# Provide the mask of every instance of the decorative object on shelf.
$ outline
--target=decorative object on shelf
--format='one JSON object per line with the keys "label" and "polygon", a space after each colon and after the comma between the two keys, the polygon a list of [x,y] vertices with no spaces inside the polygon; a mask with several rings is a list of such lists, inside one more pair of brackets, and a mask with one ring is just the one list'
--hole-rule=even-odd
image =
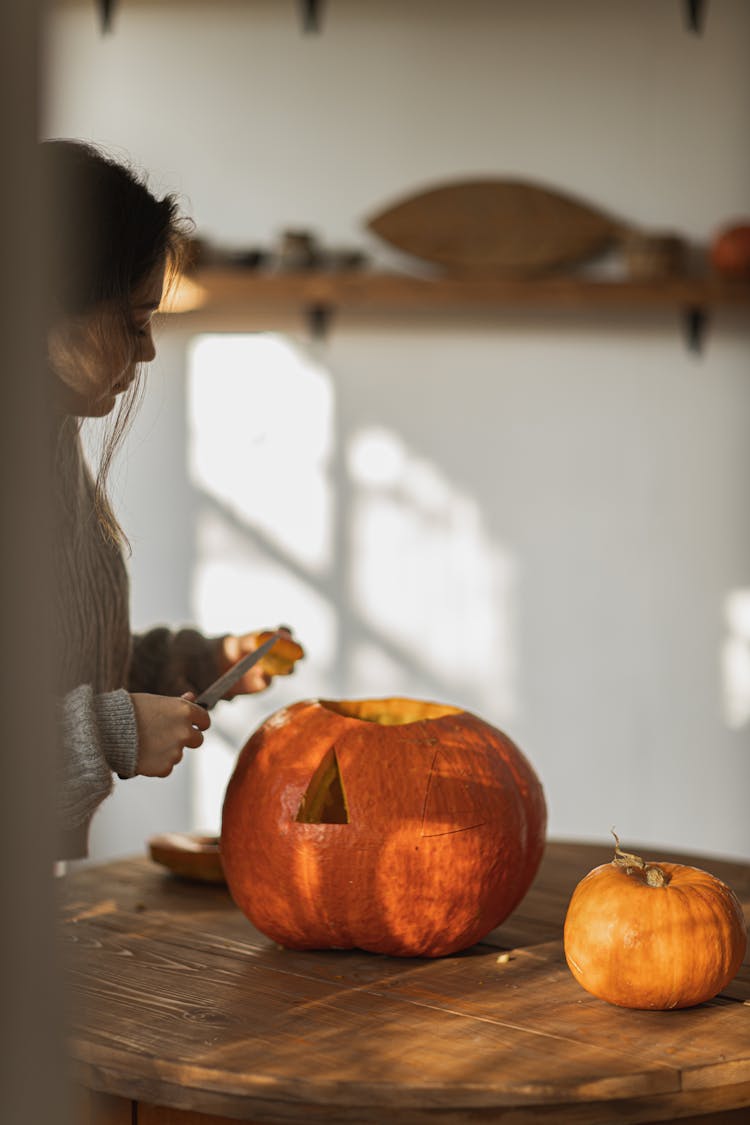
{"label": "decorative object on shelf", "polygon": [[292,273],[316,270],[357,270],[366,264],[366,255],[359,248],[325,248],[311,231],[302,229],[289,229],[282,232],[277,248],[267,257],[267,264],[279,270]]}
{"label": "decorative object on shelf", "polygon": [[684,275],[686,271],[686,243],[680,236],[671,233],[659,234],[651,234],[634,230],[623,237],[622,244],[622,251],[627,274],[631,281],[658,281],[676,278]]}
{"label": "decorative object on shelf", "polygon": [[258,245],[236,246],[229,248],[218,247],[209,240],[202,237],[194,237],[188,240],[183,270],[187,275],[203,268],[226,267],[247,270],[255,270],[267,265],[272,254],[269,249]]}
{"label": "decorative object on shelf", "polygon": [[322,257],[318,242],[315,236],[311,231],[300,229],[289,229],[282,232],[277,251],[274,257],[274,263],[278,269],[293,271],[303,271],[312,269],[320,266],[322,262]]}
{"label": "decorative object on shelf", "polygon": [[326,269],[334,271],[350,272],[362,269],[367,263],[367,255],[361,249],[344,247],[339,249],[332,249],[325,251],[324,264]]}
{"label": "decorative object on shelf", "polygon": [[717,232],[711,242],[709,255],[713,270],[723,278],[736,281],[750,281],[750,218],[726,224]]}
{"label": "decorative object on shelf", "polygon": [[268,264],[270,256],[269,250],[259,247],[247,247],[227,252],[223,259],[224,264],[247,270],[257,270]]}
{"label": "decorative object on shelf", "polygon": [[282,231],[275,246],[269,247],[258,245],[238,246],[227,248],[216,246],[207,239],[199,237],[189,240],[184,271],[189,274],[208,268],[222,268],[271,273],[307,273],[312,271],[351,272],[364,268],[368,260],[364,251],[357,247],[324,247],[311,231],[302,229],[289,229]]}
{"label": "decorative object on shelf", "polygon": [[221,853],[227,884],[237,905],[260,931],[283,946],[298,949],[360,948],[392,956],[439,957],[462,950],[483,938],[515,910],[534,879],[545,845],[546,807],[541,784],[527,759],[504,733],[459,707],[401,698],[350,701],[304,700],[274,713],[256,730],[241,752],[226,791],[222,813]]}
{"label": "decorative object on shelf", "polygon": [[418,259],[436,264],[452,275],[530,277],[586,262],[608,250],[629,232],[626,225],[590,205],[567,194],[523,180],[488,178],[448,183],[424,190],[395,202],[366,221],[366,226],[386,243]]}

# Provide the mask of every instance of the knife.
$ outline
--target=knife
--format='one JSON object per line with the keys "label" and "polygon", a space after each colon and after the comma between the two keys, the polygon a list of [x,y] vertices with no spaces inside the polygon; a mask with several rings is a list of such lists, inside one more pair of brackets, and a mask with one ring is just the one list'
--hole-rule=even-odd
{"label": "knife", "polygon": [[262,658],[275,644],[283,636],[280,628],[257,648],[244,656],[201,693],[194,702],[209,711],[244,674]]}

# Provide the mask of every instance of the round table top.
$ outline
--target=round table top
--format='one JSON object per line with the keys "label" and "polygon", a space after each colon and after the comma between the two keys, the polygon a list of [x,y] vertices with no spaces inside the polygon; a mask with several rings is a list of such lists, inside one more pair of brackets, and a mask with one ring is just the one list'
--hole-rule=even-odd
{"label": "round table top", "polygon": [[[550,842],[535,884],[512,916],[486,939],[463,953],[441,959],[395,959],[358,951],[295,952],[279,948],[256,931],[233,904],[225,886],[187,881],[171,874],[144,857],[84,867],[60,880],[62,932],[73,1005],[70,1052],[77,1078],[87,1087],[143,1102],[255,1122],[548,1122],[552,1125],[670,1120],[750,1105],[750,965],[747,960],[734,980],[716,999],[692,1009],[655,1013],[615,1008],[587,994],[572,978],[563,955],[562,926],[570,893],[587,870],[612,858],[612,845]],[[750,865],[648,850],[645,858],[693,863],[729,883],[750,915]]]}

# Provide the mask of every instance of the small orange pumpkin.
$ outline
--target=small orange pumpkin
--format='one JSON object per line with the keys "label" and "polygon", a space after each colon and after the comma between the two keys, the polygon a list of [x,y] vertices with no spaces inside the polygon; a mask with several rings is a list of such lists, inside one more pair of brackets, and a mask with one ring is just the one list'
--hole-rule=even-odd
{"label": "small orange pumpkin", "polygon": [[573,891],[565,920],[564,947],[567,963],[576,980],[590,993],[617,1006],[659,1010],[695,1006],[715,996],[734,978],[743,960],[748,937],[742,908],[733,891],[719,879],[695,867],[673,863],[648,864],[640,857],[620,850],[617,836],[614,860],[589,872]]}
{"label": "small orange pumpkin", "polygon": [[714,237],[710,247],[710,260],[715,271],[721,276],[731,280],[744,281],[750,280],[750,221],[744,221],[725,226]]}
{"label": "small orange pumpkin", "polygon": [[358,948],[391,955],[438,957],[470,946],[503,921],[528,891],[545,847],[546,808],[540,781],[519,749],[503,733],[459,708],[405,699],[344,701],[302,701],[274,714],[253,734],[241,753],[227,789],[222,814],[221,853],[225,876],[235,902],[259,930],[283,946],[295,949]]}

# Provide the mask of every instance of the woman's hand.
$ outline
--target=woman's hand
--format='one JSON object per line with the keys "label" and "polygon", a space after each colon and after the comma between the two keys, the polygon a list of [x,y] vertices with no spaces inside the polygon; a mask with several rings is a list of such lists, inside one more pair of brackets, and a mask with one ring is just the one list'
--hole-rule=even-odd
{"label": "woman's hand", "polygon": [[[272,648],[269,653],[250,669],[233,686],[224,698],[230,699],[237,695],[257,693],[267,688],[274,675],[289,674],[294,670],[294,661],[304,655],[302,648],[293,641],[291,631],[285,627],[280,627],[281,636],[288,639],[287,646],[289,653],[286,659],[274,660],[273,658],[281,644]],[[221,675],[246,654],[256,649],[262,641],[272,630],[263,630],[239,635],[230,635],[219,638],[218,664]]]}
{"label": "woman's hand", "polygon": [[135,713],[138,737],[138,747],[136,769],[138,775],[154,777],[166,777],[181,760],[185,747],[198,748],[203,742],[203,733],[210,725],[210,718],[207,711],[194,703],[195,694],[187,693],[180,697],[170,697],[134,692],[131,696]]}

